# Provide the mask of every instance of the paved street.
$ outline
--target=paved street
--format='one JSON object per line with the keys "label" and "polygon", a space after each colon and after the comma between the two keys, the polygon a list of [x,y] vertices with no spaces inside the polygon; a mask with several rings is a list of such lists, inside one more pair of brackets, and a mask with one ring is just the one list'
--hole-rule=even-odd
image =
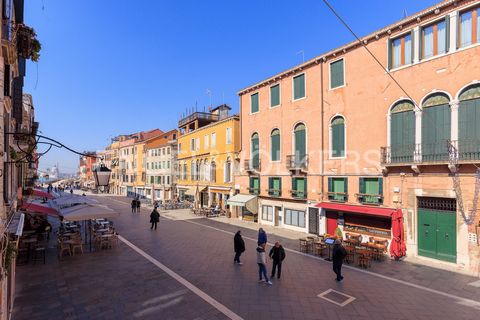
{"label": "paved street", "polygon": [[[156,232],[149,229],[148,208],[139,214],[130,214],[129,199],[120,197],[99,197],[100,201],[117,210],[121,215],[114,220],[117,230],[124,239],[117,248],[66,258],[58,263],[53,248],[46,265],[19,266],[17,277],[17,291],[13,319],[222,319],[226,318],[265,319],[477,319],[480,308],[480,289],[467,284],[479,279],[408,264],[393,264],[387,261],[381,266],[373,266],[371,274],[355,268],[344,268],[345,282],[336,283],[329,262],[296,252],[297,242],[272,235],[270,241],[281,239],[288,250],[281,281],[274,279],[273,287],[258,283],[255,250],[255,230],[243,229],[247,250],[242,258],[244,266],[233,266],[233,232],[240,228],[210,219],[197,218],[173,220],[163,217]],[[355,298],[343,307],[316,296],[331,289]],[[348,298],[334,292],[326,297],[340,304]],[[174,216],[175,212],[162,215]]]}

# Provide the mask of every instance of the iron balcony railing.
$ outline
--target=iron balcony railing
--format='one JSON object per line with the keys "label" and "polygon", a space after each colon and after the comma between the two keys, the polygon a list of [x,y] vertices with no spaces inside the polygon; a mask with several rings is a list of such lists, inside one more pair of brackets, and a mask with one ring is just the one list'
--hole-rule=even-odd
{"label": "iron balcony railing", "polygon": [[259,195],[260,193],[260,188],[253,188],[249,187],[248,189],[250,194],[255,195]]}
{"label": "iron balcony railing", "polygon": [[252,158],[254,159],[248,159],[244,160],[244,166],[245,170],[251,172],[256,171],[260,171],[261,167],[261,164],[260,159],[256,158]]}
{"label": "iron balcony railing", "polygon": [[196,120],[202,120],[217,121],[219,120],[219,116],[218,114],[214,114],[203,112],[195,112],[181,119],[180,119],[178,123],[179,127]]}
{"label": "iron balcony railing", "polygon": [[383,195],[381,194],[369,194],[357,193],[356,195],[359,202],[363,204],[375,204],[379,205],[383,203]]}
{"label": "iron balcony railing", "polygon": [[342,202],[346,202],[348,199],[348,195],[347,193],[339,192],[328,192],[328,199],[329,201]]}
{"label": "iron balcony railing", "polygon": [[292,198],[299,199],[306,199],[307,197],[307,193],[306,191],[298,190],[290,190],[290,191]]}
{"label": "iron balcony railing", "polygon": [[292,170],[306,170],[308,167],[308,155],[298,156],[300,155],[287,155],[287,169]]}
{"label": "iron balcony railing", "polygon": [[268,193],[269,196],[276,197],[280,197],[281,195],[281,189],[267,189]]}
{"label": "iron balcony railing", "polygon": [[[403,146],[387,147],[381,147],[381,164],[385,165],[396,164],[411,164],[443,162],[447,162],[451,160],[451,157],[455,157],[456,160],[465,162],[472,161],[480,161],[480,140],[461,140],[457,141],[446,141],[433,144],[415,144]],[[449,142],[455,151],[450,155],[448,146]]]}

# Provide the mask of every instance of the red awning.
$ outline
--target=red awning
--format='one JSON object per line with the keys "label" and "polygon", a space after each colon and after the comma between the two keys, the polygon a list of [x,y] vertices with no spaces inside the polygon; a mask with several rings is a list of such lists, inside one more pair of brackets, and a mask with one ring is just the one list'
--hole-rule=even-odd
{"label": "red awning", "polygon": [[47,215],[58,217],[59,215],[58,211],[52,208],[46,206],[38,205],[40,204],[28,203],[24,202],[21,207],[21,210],[25,211],[29,213],[34,213],[38,214]]}
{"label": "red awning", "polygon": [[41,197],[43,198],[45,197],[49,199],[54,199],[54,196],[50,193],[48,193],[44,191],[36,189],[33,189],[33,196]]}
{"label": "red awning", "polygon": [[359,213],[363,214],[379,216],[387,217],[391,217],[396,210],[392,208],[387,208],[377,207],[365,206],[349,205],[340,203],[322,202],[322,203],[315,205],[320,208],[328,209],[345,212]]}

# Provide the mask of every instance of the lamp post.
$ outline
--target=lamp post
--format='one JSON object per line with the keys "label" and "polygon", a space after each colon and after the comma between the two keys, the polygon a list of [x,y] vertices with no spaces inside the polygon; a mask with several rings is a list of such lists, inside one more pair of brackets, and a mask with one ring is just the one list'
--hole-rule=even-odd
{"label": "lamp post", "polygon": [[93,172],[97,188],[100,187],[108,187],[111,173],[111,169],[107,168],[103,163],[103,160],[100,164],[100,166],[96,168]]}

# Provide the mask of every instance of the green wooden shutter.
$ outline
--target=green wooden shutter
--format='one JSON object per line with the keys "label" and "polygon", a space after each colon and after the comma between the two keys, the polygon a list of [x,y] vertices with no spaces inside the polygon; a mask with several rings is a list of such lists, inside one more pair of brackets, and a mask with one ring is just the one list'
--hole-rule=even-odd
{"label": "green wooden shutter", "polygon": [[251,140],[252,148],[252,166],[254,169],[258,169],[259,167],[260,158],[259,149],[259,140],[258,135],[254,135]]}
{"label": "green wooden shutter", "polygon": [[392,68],[392,50],[392,41],[393,40],[389,39],[387,41],[387,47],[388,59],[387,66],[388,70],[391,70]]}
{"label": "green wooden shutter", "polygon": [[296,178],[292,177],[291,181],[291,185],[292,195],[294,197],[296,197],[297,193],[296,192],[297,188],[296,190]]}
{"label": "green wooden shutter", "polygon": [[259,95],[260,94],[256,93],[252,95],[251,96],[251,113],[254,113],[259,111]]}
{"label": "green wooden shutter", "polygon": [[364,194],[366,193],[365,186],[365,178],[359,178],[359,193]]}
{"label": "green wooden shutter", "polygon": [[271,107],[278,106],[280,103],[280,85],[275,85],[270,88],[270,105]]}
{"label": "green wooden shutter", "polygon": [[378,194],[384,195],[383,194],[383,178],[378,178]]}
{"label": "green wooden shutter", "polygon": [[419,61],[423,60],[422,59],[423,51],[423,31],[424,30],[420,29],[419,34]]}
{"label": "green wooden shutter", "polygon": [[299,99],[305,97],[305,74],[304,74],[294,77],[294,100]]}
{"label": "green wooden shutter", "polygon": [[307,178],[304,178],[303,181],[304,181],[303,190],[303,197],[306,198],[308,197],[308,187],[307,182],[308,182]]}
{"label": "green wooden shutter", "polygon": [[273,189],[273,179],[275,178],[269,177],[268,180],[268,184],[269,194],[271,193],[270,189]]}
{"label": "green wooden shutter", "polygon": [[346,178],[348,177],[344,178],[344,193],[346,194],[344,200],[345,201],[347,201],[348,193],[348,178]]}
{"label": "green wooden shutter", "polygon": [[304,178],[297,178],[295,179],[296,183],[297,197],[302,198],[304,198],[306,194],[306,179]]}
{"label": "green wooden shutter", "polygon": [[306,153],[306,133],[305,129],[300,129],[295,131],[295,159],[297,163],[303,163]]}
{"label": "green wooden shutter", "polygon": [[328,177],[328,192],[334,192],[333,189],[333,184],[332,177]]}
{"label": "green wooden shutter", "polygon": [[345,156],[345,130],[343,122],[342,124],[338,124],[332,125],[332,156],[335,157],[341,157]]}
{"label": "green wooden shutter", "polygon": [[279,132],[276,132],[271,135],[271,160],[274,161],[279,161],[280,159],[280,136]]}
{"label": "green wooden shutter", "polygon": [[450,43],[450,16],[447,14],[445,18],[445,37],[446,35],[445,43],[446,49],[445,47],[445,52],[447,52],[449,51]]}
{"label": "green wooden shutter", "polygon": [[450,139],[451,133],[451,113],[449,103],[425,108],[424,107],[422,121],[422,159],[426,161],[444,160],[448,160],[448,152],[445,147],[446,141]]}
{"label": "green wooden shutter", "polygon": [[344,61],[343,59],[330,63],[330,74],[331,86],[329,87],[333,88],[339,87],[344,85]]}

